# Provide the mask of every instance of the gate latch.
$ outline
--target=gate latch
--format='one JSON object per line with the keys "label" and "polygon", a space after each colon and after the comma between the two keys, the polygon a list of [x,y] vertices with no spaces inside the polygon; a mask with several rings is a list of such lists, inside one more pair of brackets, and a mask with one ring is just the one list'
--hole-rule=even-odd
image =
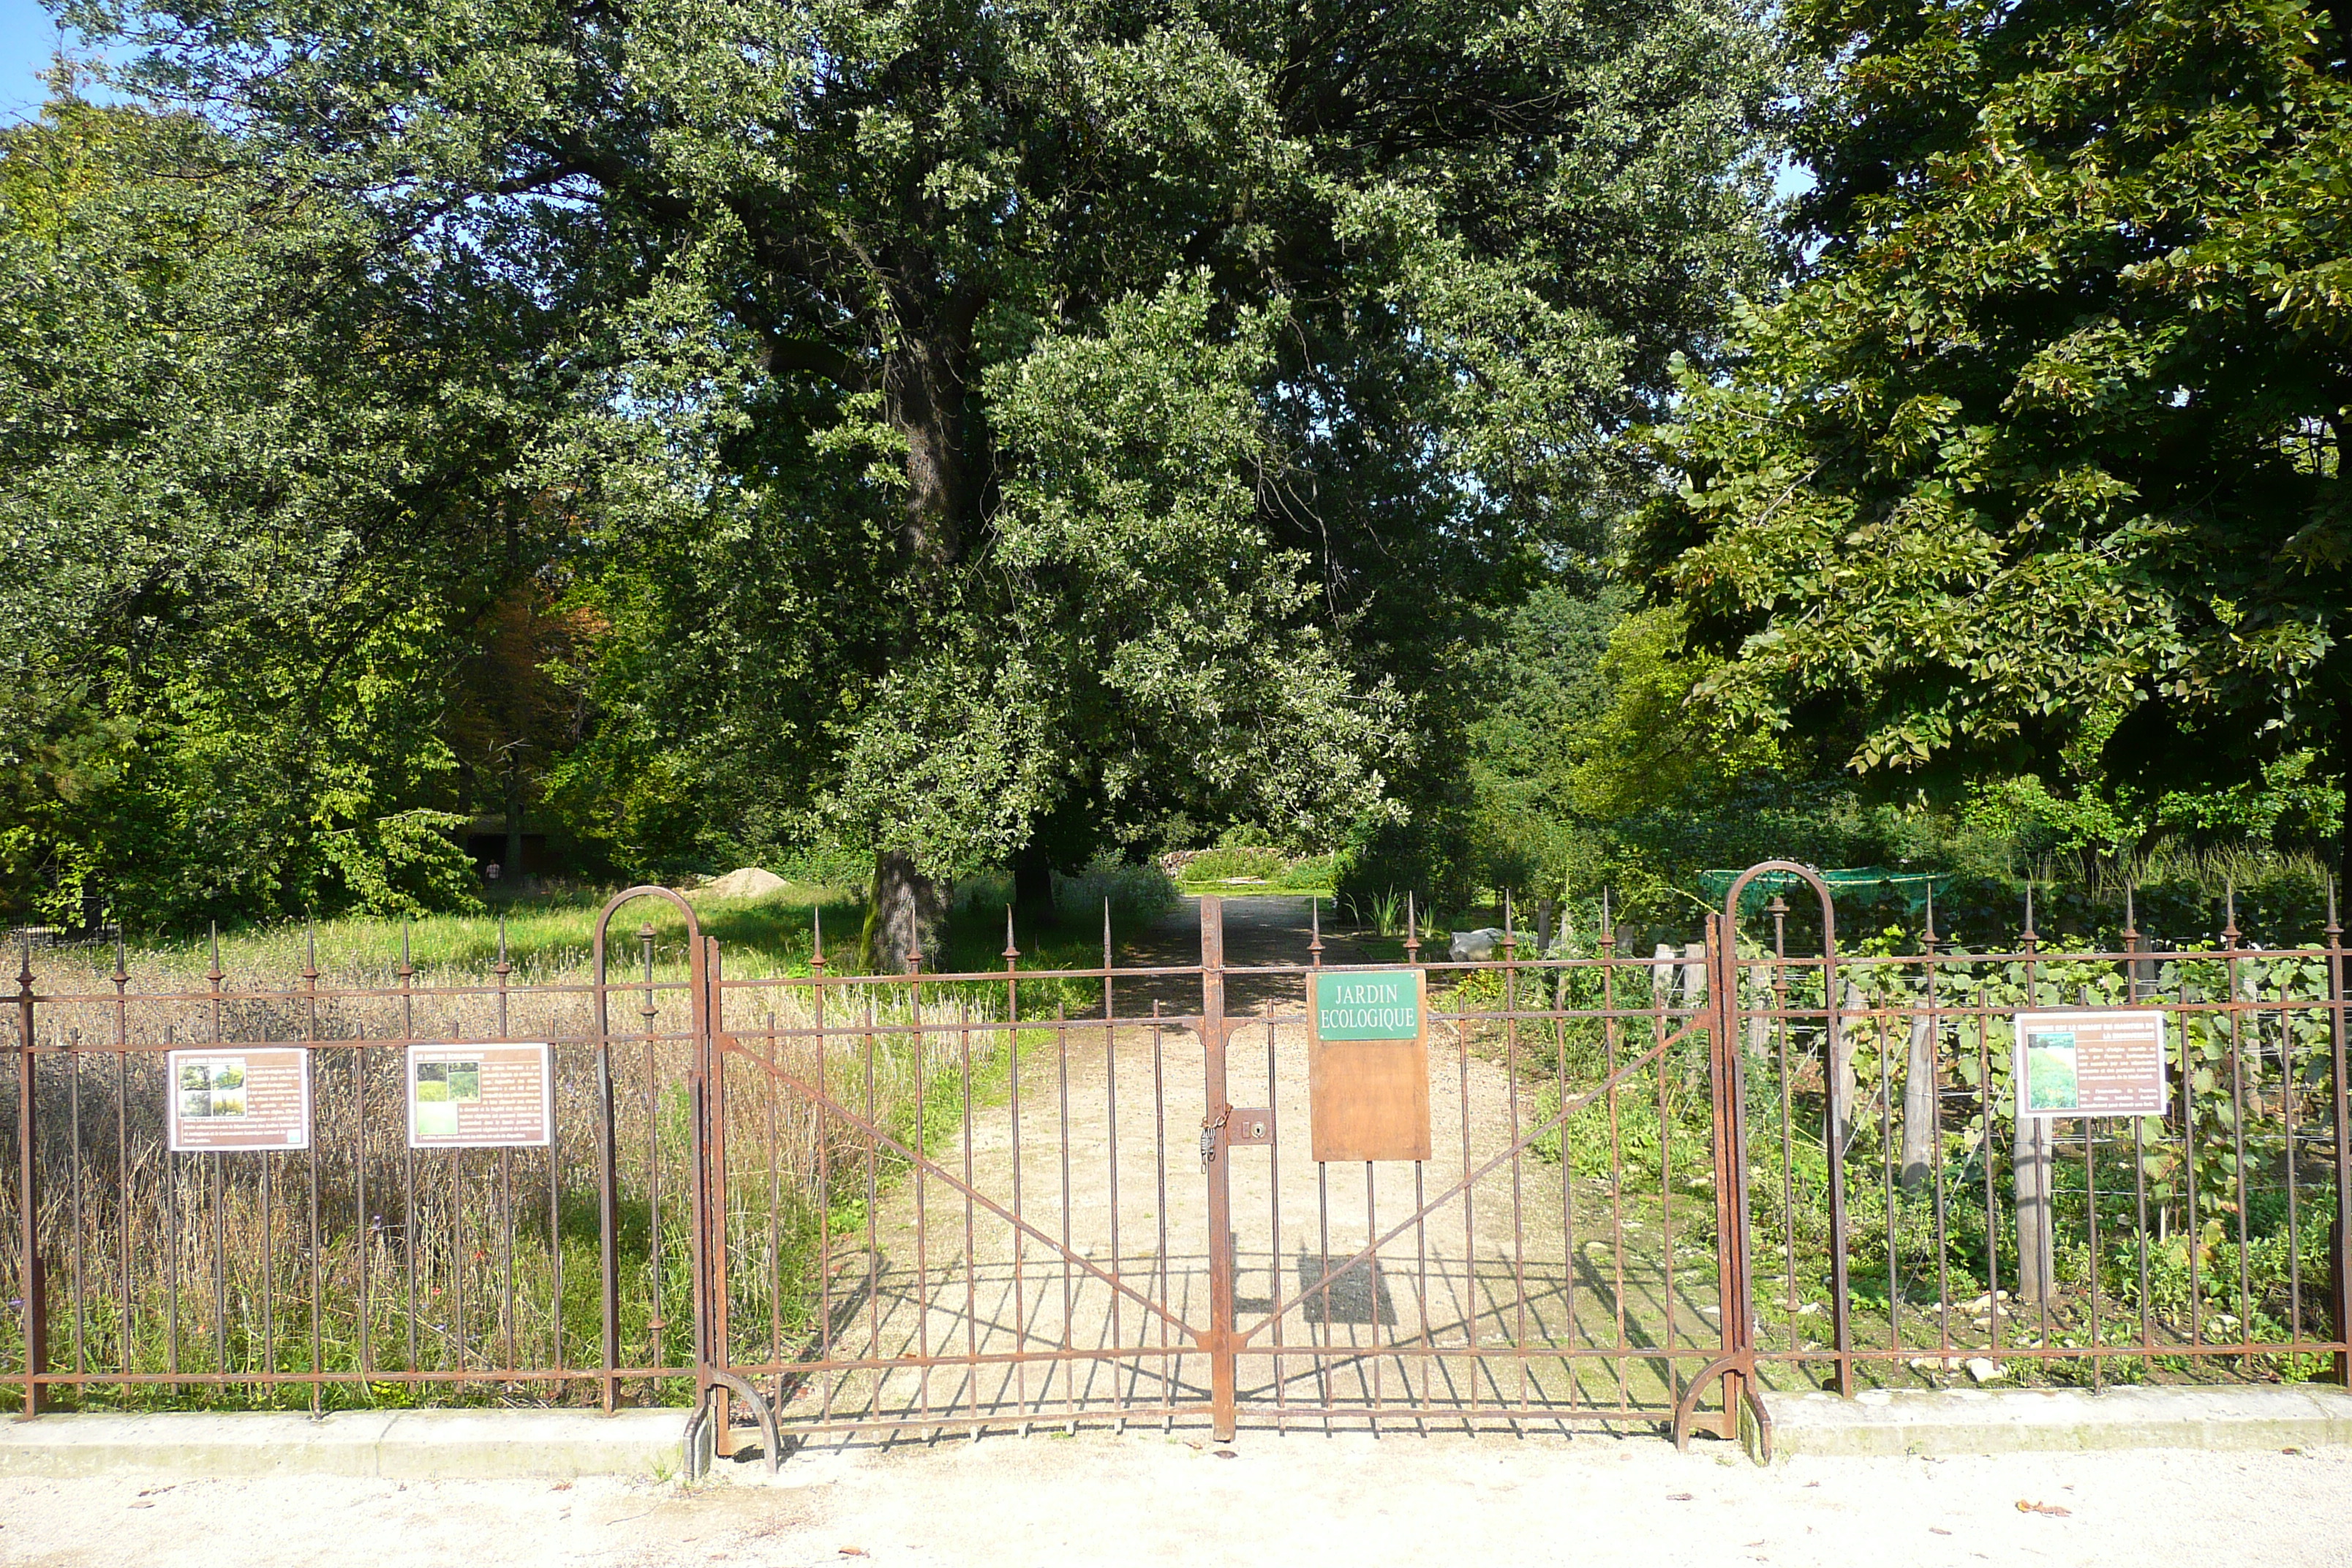
{"label": "gate latch", "polygon": [[1273,1144],[1273,1112],[1270,1108],[1259,1109],[1243,1108],[1231,1110],[1226,1141],[1228,1147],[1266,1146]]}
{"label": "gate latch", "polygon": [[1204,1118],[1201,1138],[1201,1150],[1202,1167],[1206,1171],[1214,1163],[1218,1132],[1225,1127],[1233,1110],[1229,1103],[1221,1107],[1213,1121]]}

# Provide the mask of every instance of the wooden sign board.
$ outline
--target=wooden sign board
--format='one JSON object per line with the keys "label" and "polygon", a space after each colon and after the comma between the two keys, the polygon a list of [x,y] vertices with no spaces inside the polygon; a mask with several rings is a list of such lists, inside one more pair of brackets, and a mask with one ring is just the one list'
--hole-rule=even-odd
{"label": "wooden sign board", "polygon": [[1318,971],[1311,973],[1309,1075],[1312,1153],[1317,1162],[1425,1161],[1432,1153],[1425,973],[1417,970]]}
{"label": "wooden sign board", "polygon": [[410,1148],[542,1147],[551,1144],[553,1125],[551,1051],[546,1043],[485,1042],[409,1046],[406,1070]]}
{"label": "wooden sign board", "polygon": [[2154,1010],[2098,1010],[2021,1014],[2015,1017],[2014,1078],[2021,1117],[2160,1116],[2168,1108],[2164,1014]]}
{"label": "wooden sign board", "polygon": [[167,1051],[165,1058],[169,1097],[167,1117],[169,1148],[175,1152],[250,1150],[305,1150],[310,1143],[311,1096],[309,1052],[301,1047],[216,1047]]}

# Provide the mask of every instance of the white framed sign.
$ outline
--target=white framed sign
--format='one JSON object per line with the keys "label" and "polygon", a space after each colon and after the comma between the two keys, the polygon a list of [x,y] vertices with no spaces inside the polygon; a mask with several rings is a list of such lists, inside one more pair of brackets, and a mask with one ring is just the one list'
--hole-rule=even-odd
{"label": "white framed sign", "polygon": [[2020,1117],[2148,1116],[2164,1114],[2168,1108],[2165,1016],[2161,1011],[2116,1009],[2025,1013],[2015,1016],[2014,1074]]}
{"label": "white framed sign", "polygon": [[168,1146],[173,1152],[309,1149],[310,1140],[311,1092],[309,1050],[297,1047],[217,1046],[166,1051]]}
{"label": "white framed sign", "polygon": [[541,1147],[551,1144],[553,1126],[551,1047],[545,1043],[485,1042],[416,1044],[407,1047],[405,1071],[409,1147],[415,1148]]}

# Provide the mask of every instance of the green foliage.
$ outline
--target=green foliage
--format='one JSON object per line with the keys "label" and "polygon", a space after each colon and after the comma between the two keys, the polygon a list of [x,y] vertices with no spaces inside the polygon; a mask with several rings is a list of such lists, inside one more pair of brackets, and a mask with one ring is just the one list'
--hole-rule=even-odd
{"label": "green foliage", "polygon": [[495,773],[528,752],[535,804],[622,865],[683,869],[844,844],[905,854],[924,878],[952,879],[1046,842],[1064,870],[1101,847],[1152,847],[1179,823],[1255,821],[1296,848],[1377,837],[1408,814],[1446,815],[1486,629],[1547,560],[1597,548],[1593,523],[1625,473],[1597,434],[1660,406],[1675,352],[1704,349],[1730,295],[1762,277],[1763,123],[1782,68],[1756,12],[1711,0],[1643,0],[1601,9],[1427,0],[1402,8],[1324,0],[1305,6],[714,1],[634,7],[588,24],[537,0],[499,0],[458,20],[424,0],[346,15],[275,0],[174,0],[151,14],[89,3],[71,15],[122,49],[120,85],[236,123],[251,166],[351,195],[384,237],[428,234],[522,289],[491,338],[559,404],[532,426],[530,468],[577,528],[511,554],[563,595],[583,632],[567,729],[511,716],[496,746],[457,745],[459,768]]}
{"label": "green foliage", "polygon": [[304,909],[460,907],[470,896],[455,849],[436,840],[458,761],[436,730],[446,668],[522,542],[550,527],[513,466],[517,371],[501,348],[520,301],[487,258],[451,239],[399,233],[331,184],[257,167],[203,118],[90,106],[64,96],[39,120],[0,134],[0,909],[79,921],[86,893],[133,923],[268,917]]}
{"label": "green foliage", "polygon": [[1271,882],[1284,876],[1288,867],[1288,858],[1270,847],[1223,847],[1207,850],[1188,860],[1183,867],[1186,881],[1218,882],[1247,878]]}
{"label": "green foliage", "polygon": [[473,891],[476,880],[472,863],[447,834],[467,820],[454,814],[415,810],[386,816],[362,826],[333,830],[320,838],[322,854],[352,905],[363,913],[381,916],[416,915],[436,910],[479,912],[483,906]]}
{"label": "green foliage", "polygon": [[1129,927],[1146,926],[1177,907],[1181,900],[1174,881],[1157,865],[1129,863],[1106,855],[1092,861],[1077,876],[1055,878],[1055,903],[1066,921],[1076,921],[1097,914],[1108,905],[1115,922]]}
{"label": "green foliage", "polygon": [[1626,558],[1686,609],[1701,641],[1729,658],[1695,689],[1727,725],[1800,736],[1859,772],[1914,776],[1933,787],[2031,775],[2048,782],[2031,811],[2080,842],[2129,833],[2152,810],[2179,822],[2236,793],[2299,787],[2263,826],[2284,837],[2328,832],[2343,797],[2310,790],[2309,753],[2332,747],[2327,772],[2352,771],[2352,664],[2343,626],[2352,595],[2352,542],[2340,469],[2347,362],[2346,174],[2352,162],[2352,99],[2341,13],[2273,0],[2083,0],[2028,10],[1966,0],[1916,5],[1821,0],[1790,13],[1808,46],[1836,63],[1824,92],[1799,116],[1798,149],[1820,177],[1801,220],[1820,248],[1789,298],[1741,318],[1729,374],[1687,369],[1683,405],[1646,448],[1681,484],[1641,514]]}

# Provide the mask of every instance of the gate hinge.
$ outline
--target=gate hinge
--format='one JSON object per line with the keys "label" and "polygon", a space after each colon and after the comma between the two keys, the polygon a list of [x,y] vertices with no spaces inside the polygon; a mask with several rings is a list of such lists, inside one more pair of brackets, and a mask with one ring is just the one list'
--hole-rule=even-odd
{"label": "gate hinge", "polygon": [[1201,1137],[1201,1150],[1202,1167],[1206,1171],[1214,1163],[1217,1142],[1216,1134],[1225,1127],[1232,1111],[1230,1103],[1220,1108],[1213,1121],[1204,1117]]}

